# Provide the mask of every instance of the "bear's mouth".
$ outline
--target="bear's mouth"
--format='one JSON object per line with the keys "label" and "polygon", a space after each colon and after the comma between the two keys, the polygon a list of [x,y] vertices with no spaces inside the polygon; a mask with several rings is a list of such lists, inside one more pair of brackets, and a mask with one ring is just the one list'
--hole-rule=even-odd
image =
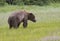
{"label": "bear's mouth", "polygon": [[34,20],[31,21],[36,22],[35,18]]}

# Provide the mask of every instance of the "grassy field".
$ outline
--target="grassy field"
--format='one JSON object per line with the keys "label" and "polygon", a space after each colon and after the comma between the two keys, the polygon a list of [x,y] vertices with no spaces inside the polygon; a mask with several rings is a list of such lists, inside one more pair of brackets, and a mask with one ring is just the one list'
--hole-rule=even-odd
{"label": "grassy field", "polygon": [[[53,6],[55,5],[49,6],[33,6],[29,5],[31,6],[8,6],[0,7],[0,41],[42,41],[40,39],[45,37],[48,36],[60,36],[60,6],[59,5]],[[9,29],[7,21],[9,15],[14,11],[16,11],[17,10],[25,10],[29,12],[33,12],[31,13],[35,14],[37,22],[35,23],[34,23],[30,21],[28,23],[28,27],[24,29],[22,25],[22,23],[18,29]],[[59,41],[60,41],[60,40],[59,39]]]}

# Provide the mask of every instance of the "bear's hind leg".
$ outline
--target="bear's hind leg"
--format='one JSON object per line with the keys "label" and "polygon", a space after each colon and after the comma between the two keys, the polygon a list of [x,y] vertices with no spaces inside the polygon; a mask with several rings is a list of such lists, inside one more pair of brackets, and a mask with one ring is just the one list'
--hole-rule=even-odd
{"label": "bear's hind leg", "polygon": [[16,30],[18,28],[18,24],[16,20],[15,20],[13,24],[13,26]]}
{"label": "bear's hind leg", "polygon": [[9,25],[9,29],[13,28],[12,27],[12,25]]}

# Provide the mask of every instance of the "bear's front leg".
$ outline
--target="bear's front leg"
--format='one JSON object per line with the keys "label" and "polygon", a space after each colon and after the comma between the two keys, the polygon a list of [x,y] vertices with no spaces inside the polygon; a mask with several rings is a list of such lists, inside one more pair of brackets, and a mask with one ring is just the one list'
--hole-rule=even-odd
{"label": "bear's front leg", "polygon": [[26,28],[27,26],[27,20],[24,20],[23,23],[23,27]]}
{"label": "bear's front leg", "polygon": [[18,23],[18,27],[19,29],[20,22]]}

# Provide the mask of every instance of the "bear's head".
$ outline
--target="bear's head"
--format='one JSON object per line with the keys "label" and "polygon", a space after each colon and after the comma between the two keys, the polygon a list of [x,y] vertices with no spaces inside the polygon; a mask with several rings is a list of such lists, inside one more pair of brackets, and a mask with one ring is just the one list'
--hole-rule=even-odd
{"label": "bear's head", "polygon": [[29,13],[28,16],[28,20],[31,20],[32,22],[36,22],[35,15],[34,17],[33,13]]}

